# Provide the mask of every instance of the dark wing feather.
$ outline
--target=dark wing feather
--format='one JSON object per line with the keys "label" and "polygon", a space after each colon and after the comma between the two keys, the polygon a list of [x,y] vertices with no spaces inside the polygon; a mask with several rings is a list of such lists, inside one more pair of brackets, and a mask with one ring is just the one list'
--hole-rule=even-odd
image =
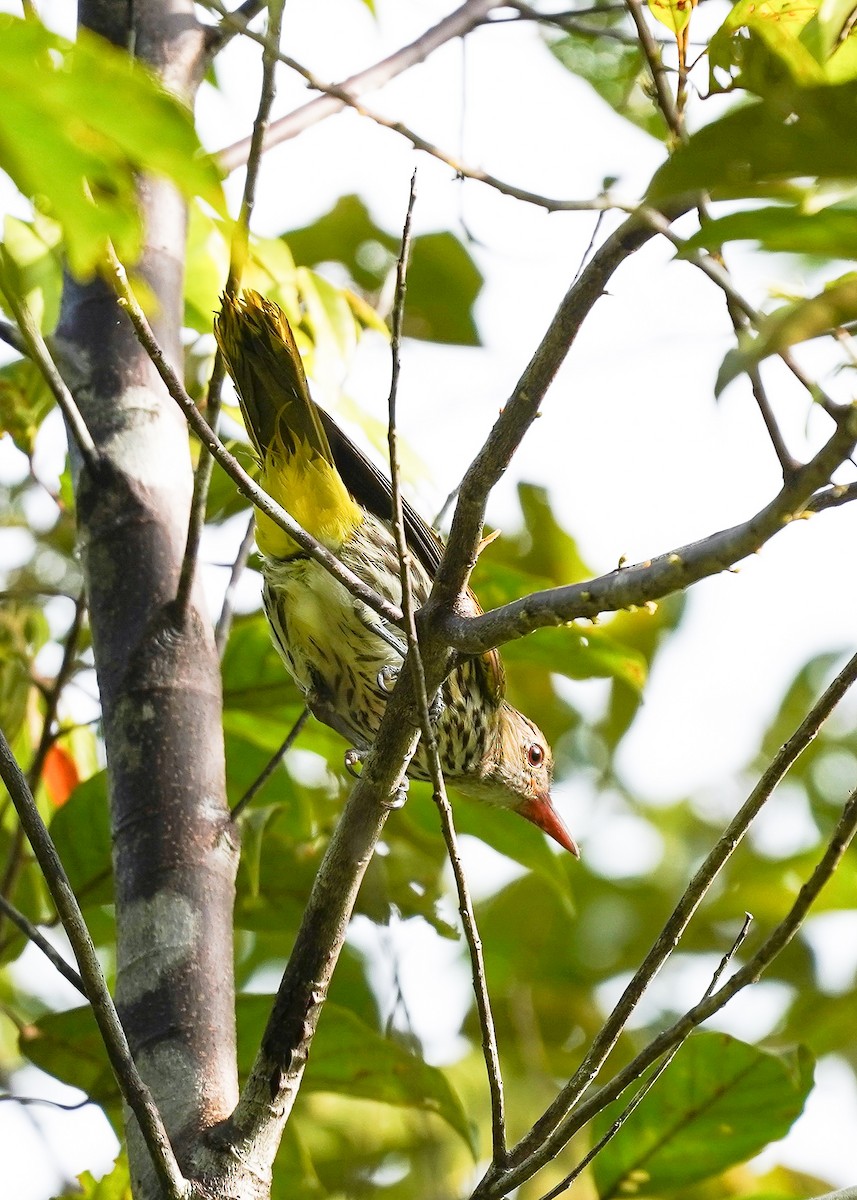
{"label": "dark wing feather", "polygon": [[[391,483],[339,427],[327,412],[318,408],[322,424],[331,448],[334,463],[349,492],[360,505],[366,508],[381,520],[391,522],[393,518]],[[402,502],[406,541],[433,580],[436,574],[444,551],[442,542],[404,496]]]}

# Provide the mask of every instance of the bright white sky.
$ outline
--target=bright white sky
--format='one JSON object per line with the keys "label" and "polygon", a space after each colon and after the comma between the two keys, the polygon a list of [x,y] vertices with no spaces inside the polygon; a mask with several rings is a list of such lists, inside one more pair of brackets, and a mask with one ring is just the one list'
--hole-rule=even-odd
{"label": "bright white sky", "polygon": [[[653,243],[620,271],[583,331],[510,473],[494,495],[488,517],[499,526],[516,523],[514,484],[520,478],[548,484],[558,513],[597,572],[651,556],[746,518],[770,499],[779,486],[777,465],[745,382],[735,383],[715,405],[712,384],[730,337],[721,295],[688,264],[674,264],[667,247]],[[462,473],[524,366],[575,272],[592,233],[594,216],[546,215],[473,184],[457,185],[448,169],[414,152],[402,139],[349,113],[334,118],[268,154],[261,175],[255,228],[272,234],[308,223],[349,191],[361,194],[381,226],[400,228],[413,163],[419,166],[416,232],[465,226],[478,242],[473,252],[487,281],[476,312],[486,346],[481,350],[405,345],[399,401],[400,425],[431,469],[415,497],[425,514],[436,511]],[[654,672],[644,709],[622,753],[622,767],[635,788],[655,804],[698,792],[735,799],[728,780],[752,752],[785,684],[812,653],[853,647],[856,570],[850,549],[857,539],[857,510],[847,508],[796,524],[741,569],[696,587],[684,628]],[[507,24],[448,47],[370,101],[451,152],[510,181],[550,195],[581,198],[597,194],[605,175],[619,176],[618,193],[637,196],[662,158],[662,147],[618,118],[547,55],[535,30]],[[327,0],[324,23],[313,0],[288,0],[285,27],[287,50],[325,79],[340,79],[408,42],[451,9],[452,2],[379,0],[379,24],[357,0]],[[782,1149],[765,1155],[823,1175],[840,1186],[857,1181],[853,1134],[857,1119],[857,1090],[847,1069],[826,1062],[805,1116]],[[21,1174],[12,1191],[21,1200],[44,1200],[57,1178],[28,1122],[47,1128],[56,1157],[71,1174],[93,1165],[98,1143],[105,1167],[112,1149],[88,1112],[71,1116],[1,1105],[0,1141],[20,1151]],[[646,870],[657,848],[640,843],[639,824],[578,781],[559,789],[559,801],[591,862],[611,875]],[[204,88],[199,111],[203,139],[214,150],[248,134],[258,98],[259,47],[235,46],[221,73],[223,95]],[[456,970],[428,936],[417,946],[403,938],[401,970],[417,1030],[426,1036],[438,1061],[450,1055],[449,1035],[420,1001],[427,957],[446,973]],[[361,406],[381,417],[386,403],[388,352],[369,336],[345,385]],[[806,400],[782,370],[770,369],[769,382],[783,430],[795,455],[807,455]],[[754,1036],[773,1026],[782,1000],[763,985],[733,1004],[720,1027]],[[775,278],[798,289],[811,283],[783,259],[769,281],[746,254],[732,253],[741,288],[758,304]],[[817,926],[821,960],[842,963],[843,947],[854,942],[854,922]],[[824,375],[836,361],[825,348],[811,347],[800,359],[842,395],[851,378]],[[783,806],[767,836],[799,842],[802,815]],[[308,97],[304,86],[283,73],[275,113],[284,114]],[[596,708],[604,689],[594,683],[574,686],[575,702]],[[815,413],[808,425],[809,446],[817,447],[829,424]],[[715,0],[696,15],[715,25],[727,8]],[[708,981],[671,979],[694,1000]],[[219,604],[222,572],[207,572],[213,604]],[[35,1074],[21,1089],[54,1095]],[[6,449],[0,446],[0,469],[16,469]],[[493,859],[473,855],[481,870],[494,868]],[[71,5],[50,5],[65,21]],[[211,558],[223,562],[224,549],[211,545]],[[0,8],[20,11],[14,0],[0,0]]]}

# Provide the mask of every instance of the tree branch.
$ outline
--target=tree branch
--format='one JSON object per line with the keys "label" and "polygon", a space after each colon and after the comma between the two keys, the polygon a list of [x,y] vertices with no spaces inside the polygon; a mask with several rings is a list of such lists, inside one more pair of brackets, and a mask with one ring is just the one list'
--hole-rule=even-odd
{"label": "tree branch", "polygon": [[305,707],[295,722],[284,740],[269,760],[263,769],[244,794],[235,804],[230,813],[234,822],[252,801],[273,773],[275,769],[295,742],[305,725],[310,715],[310,709]]}
{"label": "tree branch", "polygon": [[99,455],[91,434],[70,391],[60,373],[28,307],[18,294],[13,283],[14,265],[5,247],[0,246],[0,288],[18,324],[21,340],[26,348],[22,353],[33,360],[39,368],[63,415],[67,428],[77,447],[89,473],[95,477],[100,467]]}
{"label": "tree branch", "polygon": [[[483,183],[501,193],[552,212],[605,211],[617,206],[605,195],[586,200],[564,200],[548,197],[511,184],[479,168],[469,166],[424,138],[402,122],[388,118],[364,105],[350,89],[348,84],[337,84],[322,80],[294,58],[278,50],[275,57],[301,76],[312,89],[341,102],[340,107],[348,107],[368,120],[405,138],[418,150],[422,151],[448,166],[460,177]],[[232,24],[251,40],[267,47],[269,43],[264,34],[242,26],[223,9],[219,0],[204,0],[208,6],[223,14],[224,23]]]}
{"label": "tree branch", "polygon": [[33,923],[0,893],[0,911],[45,955],[60,974],[87,999],[86,989],[78,972],[74,970],[56,950]]}
{"label": "tree branch", "polygon": [[190,1189],[179,1168],[160,1115],[148,1089],[140,1077],[128,1046],[125,1034],[103,976],[96,952],[75,896],[49,834],[40,816],[31,792],[2,732],[0,730],[0,772],[43,873],[77,961],[81,977],[122,1095],[136,1117],[158,1178],[168,1200],[188,1200]]}
{"label": "tree branch", "polygon": [[[556,1185],[539,1200],[553,1200],[568,1189],[619,1131],[672,1062],[692,1030],[689,1029],[684,1037],[676,1043],[638,1090],[606,1132],[573,1169]],[[727,953],[722,957],[701,999],[706,1000],[713,992],[724,971],[746,939],[752,920],[751,914],[745,914],[745,919],[741,929]]]}
{"label": "tree branch", "polygon": [[440,625],[451,646],[467,654],[479,653],[541,628],[653,602],[728,568],[755,552],[795,519],[803,516],[818,489],[828,484],[834,471],[848,458],[857,442],[857,404],[845,409],[832,436],[811,461],[799,469],[767,506],[743,523],[634,566],[626,566],[593,580],[534,593],[477,617],[443,616]]}
{"label": "tree branch", "polygon": [[597,1035],[579,1067],[548,1108],[510,1153],[510,1169],[501,1186],[494,1190],[497,1173],[490,1170],[473,1195],[480,1197],[499,1194],[528,1178],[555,1155],[577,1128],[578,1103],[599,1072],[644,993],[673,951],[705,895],[740,843],[750,825],[788,771],[814,739],[834,708],[857,679],[857,657],[856,653],[830,684],[792,735],[776,754],[747,799],[696,872],[650,950]]}
{"label": "tree branch", "polygon": [[445,555],[420,621],[438,620],[446,637],[459,639],[468,634],[449,615],[466,586],[475,561],[482,534],[487,497],[508,466],[524,435],[538,415],[540,405],[551,382],[566,356],[584,320],[604,291],[609,278],[626,259],[653,236],[653,229],[635,213],[608,237],[567,292],[534,354],[480,451],[462,479]]}
{"label": "tree branch", "polygon": [[[414,41],[377,63],[347,78],[340,86],[355,96],[379,88],[409,68],[425,60],[432,52],[456,37],[464,36],[481,23],[486,15],[497,6],[497,0],[467,0],[464,4]],[[264,151],[296,136],[312,125],[341,110],[345,102],[332,96],[321,96],[300,107],[271,125],[264,140]],[[243,139],[221,151],[218,157],[226,171],[232,171],[246,162],[250,146],[250,139]],[[225,11],[217,0],[208,0],[208,5],[225,16]]]}
{"label": "tree branch", "polygon": [[231,569],[229,581],[225,590],[220,614],[215,629],[215,643],[219,657],[223,657],[232,622],[234,601],[236,590],[254,542],[255,526],[255,516],[252,511],[247,526]]}

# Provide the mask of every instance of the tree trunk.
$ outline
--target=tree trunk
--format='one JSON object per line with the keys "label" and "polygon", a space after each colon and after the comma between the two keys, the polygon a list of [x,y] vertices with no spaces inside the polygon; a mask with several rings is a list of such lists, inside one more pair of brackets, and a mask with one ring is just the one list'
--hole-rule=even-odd
{"label": "tree trunk", "polygon": [[[238,841],[226,807],[220,673],[211,627],[198,584],[184,614],[174,603],[184,549],[193,486],[186,426],[106,284],[65,279],[58,344],[79,405],[104,463],[96,479],[76,462],[79,533],[103,713],[114,840],[117,932],[117,1001],[135,1059],[158,1104],[181,1163],[186,1167],[201,1133],[228,1115],[237,1100],[231,924]],[[184,101],[192,102],[204,65],[204,39],[190,0],[138,0],[132,5],[109,0],[80,0],[80,23],[120,45],[130,45]],[[186,208],[170,184],[147,179],[139,183],[146,233],[144,255],[136,268],[160,303],[151,321],[168,358],[179,371]],[[147,1155],[133,1121],[129,1121],[129,1153],[134,1194],[139,1200],[158,1194]]]}

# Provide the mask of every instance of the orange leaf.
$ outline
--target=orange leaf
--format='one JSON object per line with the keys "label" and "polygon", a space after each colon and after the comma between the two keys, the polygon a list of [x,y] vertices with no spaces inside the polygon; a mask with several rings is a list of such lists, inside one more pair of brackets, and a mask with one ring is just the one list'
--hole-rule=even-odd
{"label": "orange leaf", "polygon": [[49,749],[46,756],[42,773],[42,780],[46,788],[51,803],[58,808],[65,804],[71,793],[80,781],[75,761],[67,751],[54,743]]}

